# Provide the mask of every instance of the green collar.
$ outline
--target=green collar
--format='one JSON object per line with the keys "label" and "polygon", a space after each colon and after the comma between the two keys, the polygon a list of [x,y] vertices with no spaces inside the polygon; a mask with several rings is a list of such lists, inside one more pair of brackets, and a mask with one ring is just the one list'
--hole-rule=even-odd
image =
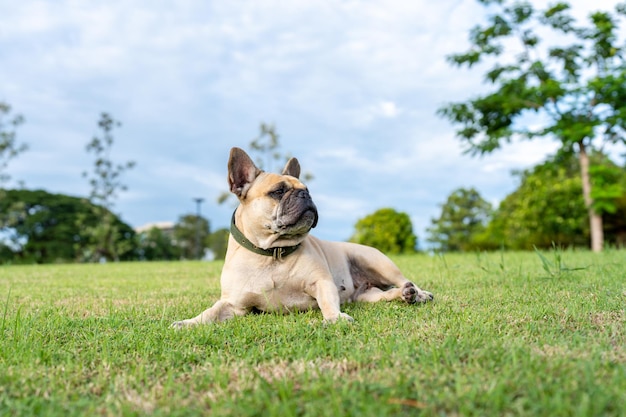
{"label": "green collar", "polygon": [[235,225],[235,211],[232,216],[230,232],[233,237],[240,245],[254,253],[265,256],[271,256],[275,259],[279,260],[295,252],[300,247],[300,243],[294,246],[284,247],[280,247],[265,249],[259,247],[255,245],[248,239],[244,235]]}

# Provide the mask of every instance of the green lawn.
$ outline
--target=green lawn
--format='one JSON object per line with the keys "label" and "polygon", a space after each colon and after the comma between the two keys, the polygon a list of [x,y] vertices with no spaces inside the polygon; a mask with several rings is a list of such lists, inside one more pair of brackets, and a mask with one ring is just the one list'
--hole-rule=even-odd
{"label": "green lawn", "polygon": [[319,310],[287,316],[251,315],[220,324],[175,331],[168,327],[172,321],[195,315],[218,299],[220,263],[142,263],[94,265],[0,266],[0,416],[180,415],[289,416],[476,415],[583,416],[626,415],[626,251],[609,251],[602,254],[545,251],[543,259],[535,253],[474,254],[435,256],[418,255],[394,258],[403,271],[423,288],[435,293],[435,303],[419,306],[398,303],[352,304],[343,308],[356,322],[324,326]]}

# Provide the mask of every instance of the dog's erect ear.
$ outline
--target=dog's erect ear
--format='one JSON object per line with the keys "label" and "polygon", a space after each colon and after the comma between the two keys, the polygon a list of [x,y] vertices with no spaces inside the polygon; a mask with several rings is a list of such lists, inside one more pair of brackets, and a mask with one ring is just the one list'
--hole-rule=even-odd
{"label": "dog's erect ear", "polygon": [[282,175],[289,175],[296,178],[299,178],[301,169],[299,163],[297,159],[292,157],[293,158],[290,158],[282,172]]}
{"label": "dog's erect ear", "polygon": [[258,169],[246,152],[239,148],[235,147],[231,149],[228,165],[228,180],[230,191],[238,197],[243,198],[249,189],[251,184],[262,171]]}

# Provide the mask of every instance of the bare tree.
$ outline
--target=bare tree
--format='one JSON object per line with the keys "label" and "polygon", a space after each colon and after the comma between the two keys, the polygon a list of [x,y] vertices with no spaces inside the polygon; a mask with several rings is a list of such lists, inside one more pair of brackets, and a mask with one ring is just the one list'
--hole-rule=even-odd
{"label": "bare tree", "polygon": [[102,113],[98,125],[102,132],[100,137],[94,136],[86,148],[87,152],[96,155],[92,173],[83,172],[83,177],[87,178],[91,187],[89,199],[101,221],[98,225],[87,229],[90,236],[89,244],[84,248],[84,259],[94,261],[103,259],[112,260],[118,260],[119,253],[125,249],[119,246],[124,244],[124,240],[119,238],[119,230],[115,223],[115,217],[112,212],[115,201],[120,191],[125,191],[127,188],[120,178],[123,173],[136,165],[132,160],[121,164],[114,163],[111,156],[111,152],[114,142],[113,129],[122,126],[120,122],[115,120],[107,113]]}

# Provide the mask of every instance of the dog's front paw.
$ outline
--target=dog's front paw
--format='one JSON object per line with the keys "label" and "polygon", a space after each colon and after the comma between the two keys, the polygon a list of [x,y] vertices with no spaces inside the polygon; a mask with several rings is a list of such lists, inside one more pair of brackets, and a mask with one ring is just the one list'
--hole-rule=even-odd
{"label": "dog's front paw", "polygon": [[337,323],[338,321],[353,322],[355,321],[352,317],[345,313],[338,313],[340,314],[336,317],[329,317],[324,319],[324,324],[331,323]]}
{"label": "dog's front paw", "polygon": [[340,313],[339,320],[341,320],[349,322],[354,322],[354,319],[349,315],[345,313]]}
{"label": "dog's front paw", "polygon": [[195,323],[190,320],[180,320],[182,321],[177,321],[173,323],[172,323],[170,327],[176,330],[179,330],[184,328],[193,326]]}
{"label": "dog's front paw", "polygon": [[410,304],[415,303],[422,303],[431,301],[435,298],[432,293],[419,289],[415,284],[411,282],[407,282],[404,286],[402,290],[402,296],[405,301]]}
{"label": "dog's front paw", "polygon": [[187,326],[182,322],[184,321],[177,321],[173,323],[172,323],[170,327],[176,330],[179,330]]}

